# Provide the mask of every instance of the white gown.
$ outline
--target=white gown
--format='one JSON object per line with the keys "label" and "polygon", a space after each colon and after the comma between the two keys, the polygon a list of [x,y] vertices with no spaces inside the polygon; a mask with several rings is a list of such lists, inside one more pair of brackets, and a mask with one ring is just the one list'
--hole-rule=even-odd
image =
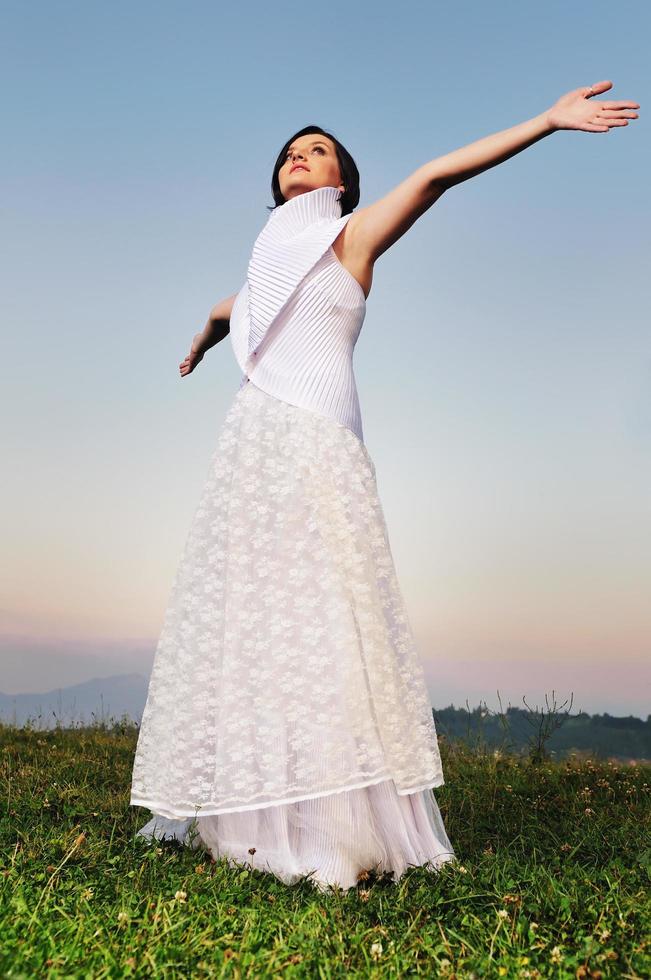
{"label": "white gown", "polygon": [[[243,378],[222,426],[205,485],[174,580],[155,656],[133,767],[131,804],[148,808],[153,816],[137,833],[149,839],[174,838],[194,847],[204,846],[215,858],[268,871],[290,885],[304,876],[320,888],[354,886],[362,870],[391,871],[396,881],[409,866],[437,867],[455,857],[432,789],[444,783],[430,701],[394,566],[373,464],[349,409],[357,399],[332,399],[307,406],[301,390],[314,400],[314,388],[295,386],[276,368],[285,398],[259,387],[254,369]],[[289,292],[294,299],[309,294],[330,295],[330,327],[337,308],[345,323],[361,325],[359,293],[353,303],[332,302],[339,294],[350,295],[350,276],[323,242],[323,222],[333,218],[333,234],[338,233],[336,198],[325,188],[309,194],[319,220],[318,257]],[[291,305],[283,302],[283,336],[291,335]]]}

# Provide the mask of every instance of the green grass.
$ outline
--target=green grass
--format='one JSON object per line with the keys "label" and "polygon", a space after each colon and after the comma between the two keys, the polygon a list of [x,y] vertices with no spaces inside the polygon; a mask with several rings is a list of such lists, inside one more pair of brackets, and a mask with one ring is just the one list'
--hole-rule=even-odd
{"label": "green grass", "polygon": [[0,726],[1,794],[0,853],[0,977],[349,977],[646,977],[651,976],[649,894],[651,847],[649,840],[649,767],[573,759],[533,766],[525,759],[440,740],[447,784],[435,792],[458,859],[436,872],[414,867],[398,883],[372,876],[354,889],[323,896],[306,881],[289,887],[264,872],[234,869],[200,850],[147,842],[133,833],[149,819],[149,811],[129,806],[130,776],[137,734],[135,727],[117,724],[45,731]]}

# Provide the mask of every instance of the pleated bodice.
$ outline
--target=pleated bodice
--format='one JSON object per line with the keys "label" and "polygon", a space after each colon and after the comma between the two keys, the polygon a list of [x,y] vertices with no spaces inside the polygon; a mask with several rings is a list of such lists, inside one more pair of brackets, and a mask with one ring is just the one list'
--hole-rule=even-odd
{"label": "pleated bodice", "polygon": [[332,244],[352,215],[341,215],[340,192],[335,186],[325,186],[298,195],[273,210],[254,244],[247,271],[247,277],[234,302],[230,323],[230,337],[237,361],[244,373],[241,386],[251,380],[264,391],[280,399],[331,418],[348,427],[363,441],[363,427],[353,364],[353,352],[366,313],[366,300],[361,286],[336,257]]}

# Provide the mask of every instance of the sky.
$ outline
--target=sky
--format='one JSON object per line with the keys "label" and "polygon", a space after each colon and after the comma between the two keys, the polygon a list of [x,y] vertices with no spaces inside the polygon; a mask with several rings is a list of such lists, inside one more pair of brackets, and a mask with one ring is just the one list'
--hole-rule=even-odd
{"label": "sky", "polygon": [[267,219],[273,163],[286,139],[307,124],[319,124],[346,144],[361,171],[361,207],[371,204],[429,160],[537,115],[571,89],[609,78],[614,87],[602,97],[640,102],[640,119],[605,134],[558,132],[445,193],[378,262],[354,359],[367,448],[375,463],[394,559],[434,705],[541,703],[552,690],[581,710],[646,716],[650,709],[651,557],[650,133],[646,120],[651,9],[644,3],[576,2],[354,3],[78,2],[2,3],[0,72],[5,106],[0,164],[4,471],[1,516],[0,691],[37,692],[117,673],[150,670],[176,565],[201,492],[217,436],[241,377],[228,338],[210,351],[194,373],[182,379],[177,368],[215,303],[241,289],[252,244]]}

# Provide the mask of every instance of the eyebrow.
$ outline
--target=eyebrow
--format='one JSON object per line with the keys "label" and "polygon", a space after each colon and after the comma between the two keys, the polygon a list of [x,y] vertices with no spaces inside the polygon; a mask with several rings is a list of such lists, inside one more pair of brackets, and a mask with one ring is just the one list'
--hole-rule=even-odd
{"label": "eyebrow", "polygon": [[[320,144],[327,147],[327,145],[324,141],[318,140],[314,140],[310,145]],[[289,146],[287,152],[289,152],[294,148],[293,146]]]}

